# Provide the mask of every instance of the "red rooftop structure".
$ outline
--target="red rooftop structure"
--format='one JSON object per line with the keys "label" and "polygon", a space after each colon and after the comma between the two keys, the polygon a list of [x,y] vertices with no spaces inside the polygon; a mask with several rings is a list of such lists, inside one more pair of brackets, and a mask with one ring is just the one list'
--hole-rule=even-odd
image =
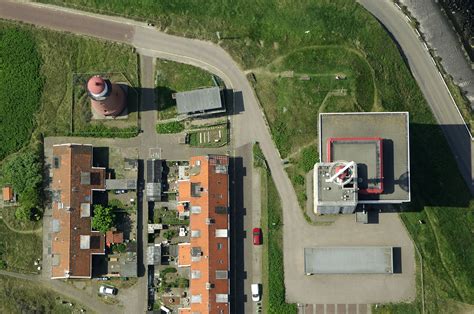
{"label": "red rooftop structure", "polygon": [[111,83],[110,80],[102,78],[103,77],[97,75],[90,78],[87,83],[87,89],[89,96],[91,99],[91,105],[93,109],[99,114],[103,116],[110,116],[115,117],[119,115],[124,109],[126,105],[126,96],[124,91],[119,85]]}
{"label": "red rooftop structure", "polygon": [[91,227],[91,209],[93,201],[93,191],[98,190],[105,191],[105,168],[99,167],[93,167],[93,149],[92,145],[72,144],[53,145],[53,157],[52,170],[53,174],[52,187],[53,198],[52,203],[52,231],[51,235],[52,247],[52,279],[71,278],[92,278],[92,255],[97,254],[101,255],[105,254],[105,246],[104,235],[97,231],[93,231]]}

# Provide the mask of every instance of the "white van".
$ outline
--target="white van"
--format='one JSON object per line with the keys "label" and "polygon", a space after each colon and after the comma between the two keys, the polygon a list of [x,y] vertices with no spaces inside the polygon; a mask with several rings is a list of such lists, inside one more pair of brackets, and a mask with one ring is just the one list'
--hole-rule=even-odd
{"label": "white van", "polygon": [[260,284],[251,284],[251,289],[252,299],[255,303],[256,302],[260,301]]}

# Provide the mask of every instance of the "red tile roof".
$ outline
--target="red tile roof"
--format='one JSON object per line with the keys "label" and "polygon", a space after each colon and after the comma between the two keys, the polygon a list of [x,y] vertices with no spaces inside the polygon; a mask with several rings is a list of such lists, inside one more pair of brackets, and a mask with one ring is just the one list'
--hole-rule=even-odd
{"label": "red tile roof", "polygon": [[[229,305],[228,301],[229,289],[228,271],[230,267],[229,262],[229,240],[228,236],[229,224],[227,209],[229,205],[228,192],[228,156],[206,156],[192,157],[190,161],[190,178],[188,182],[180,180],[179,193],[179,202],[190,202],[191,256],[191,270],[190,288],[191,302],[190,306],[191,312],[210,313],[229,313]],[[220,278],[216,278],[218,273]]]}
{"label": "red tile roof", "polygon": [[93,155],[93,149],[92,145],[70,144],[53,145],[53,162],[52,166],[53,176],[52,188],[53,196],[52,247],[53,262],[52,269],[52,278],[90,278],[92,274],[92,254],[105,254],[104,236],[98,232],[91,230],[92,190],[104,190],[105,174],[105,168],[92,167]]}
{"label": "red tile roof", "polygon": [[5,187],[3,187],[2,191],[3,197],[3,201],[11,201],[13,198],[13,189],[11,187],[7,186]]}
{"label": "red tile roof", "polygon": [[111,244],[118,244],[123,243],[123,232],[108,230],[105,237],[106,239],[106,243],[107,247],[110,247]]}

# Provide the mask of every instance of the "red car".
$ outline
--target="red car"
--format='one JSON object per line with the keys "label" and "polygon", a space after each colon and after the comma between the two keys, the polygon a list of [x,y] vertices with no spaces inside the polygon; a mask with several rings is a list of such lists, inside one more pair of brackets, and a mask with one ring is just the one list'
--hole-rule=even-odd
{"label": "red car", "polygon": [[253,228],[253,244],[256,245],[261,245],[262,243],[262,232],[261,228]]}

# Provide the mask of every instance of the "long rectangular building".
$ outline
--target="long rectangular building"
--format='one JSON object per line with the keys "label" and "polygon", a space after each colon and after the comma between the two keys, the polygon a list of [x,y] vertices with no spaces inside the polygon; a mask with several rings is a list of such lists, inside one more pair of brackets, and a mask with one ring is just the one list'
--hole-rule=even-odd
{"label": "long rectangular building", "polygon": [[305,269],[305,273],[309,275],[314,274],[393,274],[393,247],[317,247],[315,248],[304,248]]}
{"label": "long rectangular building", "polygon": [[230,268],[229,257],[229,200],[228,193],[229,189],[228,170],[229,161],[227,156],[208,155],[190,158],[189,178],[179,181],[179,203],[186,205],[190,212],[190,228],[191,232],[190,247],[180,247],[179,255],[186,254],[177,262],[184,266],[190,264],[190,308],[181,309],[181,313],[229,313],[229,272]]}
{"label": "long rectangular building", "polygon": [[105,254],[105,246],[104,235],[97,231],[93,231],[91,227],[91,210],[94,190],[105,190],[105,168],[99,167],[93,167],[93,149],[92,145],[72,144],[53,145],[53,152],[52,171],[53,175],[52,184],[52,228],[51,232],[52,250],[52,279],[65,278],[92,278],[92,254]]}

